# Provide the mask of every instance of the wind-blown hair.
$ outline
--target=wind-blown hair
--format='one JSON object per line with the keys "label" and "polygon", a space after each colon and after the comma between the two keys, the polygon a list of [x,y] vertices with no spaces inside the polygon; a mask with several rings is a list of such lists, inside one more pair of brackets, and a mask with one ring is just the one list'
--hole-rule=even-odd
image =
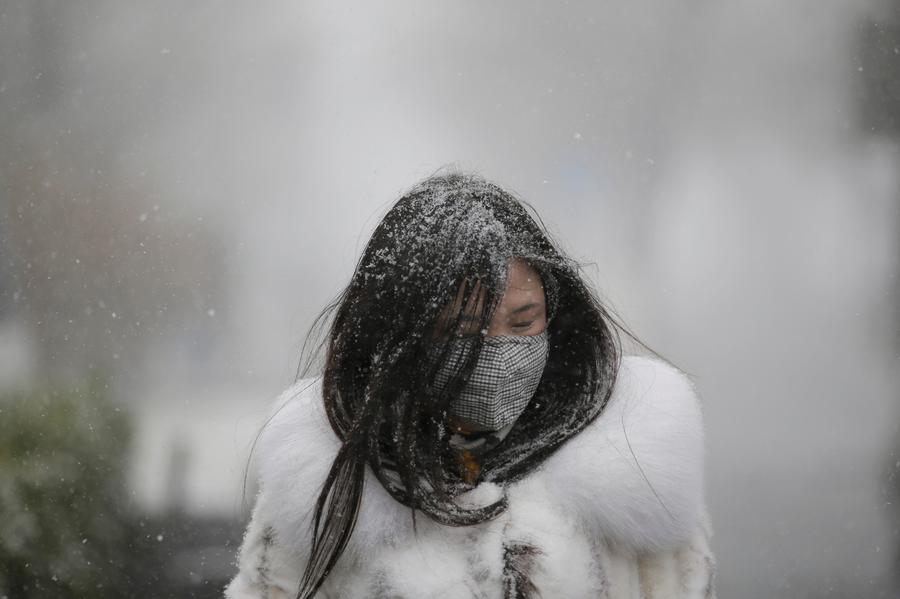
{"label": "wind-blown hair", "polygon": [[435,373],[450,349],[450,341],[466,327],[461,309],[443,325],[440,316],[461,290],[463,307],[474,301],[473,293],[483,293],[483,308],[476,317],[484,334],[505,289],[509,260],[522,258],[540,274],[547,298],[549,351],[546,367],[535,395],[504,440],[482,458],[481,480],[502,484],[522,478],[600,415],[612,391],[621,353],[618,326],[579,275],[579,266],[557,248],[532,209],[498,186],[473,175],[454,173],[431,176],[403,195],[386,214],[369,240],[347,288],[330,307],[335,312],[325,344],[323,400],[331,427],[342,443],[315,506],[311,552],[297,597],[312,598],[340,557],[354,528],[361,500],[366,465],[395,500],[445,525],[469,526],[495,517],[507,507],[505,498],[485,507],[467,508],[455,504],[453,497],[473,486],[460,477],[458,461],[449,444],[448,405],[459,393],[477,361],[484,335],[478,336],[447,385],[434,386]]}

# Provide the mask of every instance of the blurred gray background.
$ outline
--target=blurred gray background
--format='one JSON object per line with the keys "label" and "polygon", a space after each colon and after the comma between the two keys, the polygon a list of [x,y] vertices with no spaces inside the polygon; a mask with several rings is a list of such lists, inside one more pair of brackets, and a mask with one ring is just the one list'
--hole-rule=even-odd
{"label": "blurred gray background", "polygon": [[[228,576],[253,495],[241,491],[250,445],[274,396],[293,381],[303,338],[314,317],[347,281],[368,235],[393,200],[419,179],[448,164],[480,172],[530,201],[611,305],[643,340],[693,375],[704,399],[708,439],[708,485],[721,597],[898,597],[900,446],[898,297],[900,198],[900,2],[893,0],[526,2],[157,2],[0,0],[0,392],[14,398],[0,417],[65,393],[97,375],[110,409],[127,417],[127,431],[104,436],[95,458],[122,453],[121,476],[103,520],[122,519],[129,525],[105,551],[152,560],[128,573],[131,596],[216,596]],[[28,478],[61,450],[42,449],[41,408],[32,439],[0,447],[0,504],[11,527],[0,545],[0,586],[13,596],[86,596],[61,585],[65,568],[48,564],[42,583],[23,565],[67,521],[65,510],[29,521],[29,502],[41,502],[43,484],[89,472],[93,462],[74,461],[46,480]],[[88,567],[103,581],[119,565],[111,558]],[[68,487],[66,505],[97,500]],[[64,435],[74,424],[64,419],[45,425]],[[93,537],[72,532],[73,545],[93,546]],[[85,431],[100,444],[88,414]]]}

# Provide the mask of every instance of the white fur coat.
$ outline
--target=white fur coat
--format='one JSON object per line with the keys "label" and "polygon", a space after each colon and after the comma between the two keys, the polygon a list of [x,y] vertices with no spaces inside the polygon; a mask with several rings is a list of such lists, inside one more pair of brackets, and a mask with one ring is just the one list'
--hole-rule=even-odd
{"label": "white fur coat", "polygon": [[[358,522],[346,550],[316,597],[342,599],[369,598],[436,598],[459,599],[511,597],[637,599],[713,598],[714,561],[708,543],[710,531],[704,500],[702,419],[699,402],[687,377],[671,367],[649,358],[625,357],[610,401],[595,423],[570,440],[532,474],[507,488],[509,509],[498,518],[472,527],[447,527],[420,516],[414,534],[410,510],[391,498],[368,469]],[[295,598],[308,553],[312,508],[338,447],[322,408],[320,380],[302,381],[284,393],[258,447],[260,490],[239,556],[237,574],[225,591],[228,599]],[[504,561],[515,548],[533,546],[529,577],[535,592],[518,595],[504,579]],[[502,489],[491,483],[483,483],[459,500],[478,505],[496,500]]]}

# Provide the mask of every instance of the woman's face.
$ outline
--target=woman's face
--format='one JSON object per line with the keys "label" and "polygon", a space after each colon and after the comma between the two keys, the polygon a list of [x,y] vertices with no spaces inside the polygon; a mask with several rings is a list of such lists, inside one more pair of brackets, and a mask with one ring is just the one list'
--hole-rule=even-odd
{"label": "woman's face", "polygon": [[[522,260],[515,259],[509,262],[506,288],[500,302],[493,315],[486,333],[486,337],[503,336],[534,336],[543,332],[547,327],[545,295],[540,277],[536,270]],[[479,333],[480,312],[483,308],[483,295],[477,282],[472,297],[462,313],[462,335],[474,335]],[[441,315],[439,329],[446,331],[462,304],[462,287],[454,301],[445,308]],[[476,426],[449,416],[448,423],[453,431],[466,434],[480,430]]]}

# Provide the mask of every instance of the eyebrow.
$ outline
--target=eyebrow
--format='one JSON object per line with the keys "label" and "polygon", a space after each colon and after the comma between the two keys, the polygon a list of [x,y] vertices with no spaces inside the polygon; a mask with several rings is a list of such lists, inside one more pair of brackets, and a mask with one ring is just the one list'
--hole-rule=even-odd
{"label": "eyebrow", "polygon": [[519,307],[511,311],[510,314],[518,314],[539,306],[539,304],[532,302]]}

